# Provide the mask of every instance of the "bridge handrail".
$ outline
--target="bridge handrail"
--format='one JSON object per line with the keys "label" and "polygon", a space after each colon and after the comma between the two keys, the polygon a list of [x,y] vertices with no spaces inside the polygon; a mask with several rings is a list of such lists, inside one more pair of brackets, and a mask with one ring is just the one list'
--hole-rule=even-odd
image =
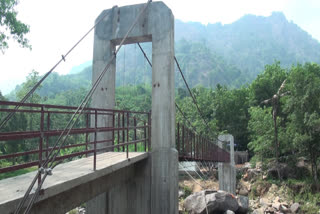
{"label": "bridge handrail", "polygon": [[[93,108],[84,108],[84,118],[80,121],[78,126],[72,129],[69,134],[75,137],[74,141],[61,147],[62,151],[67,151],[67,154],[60,154],[56,160],[64,160],[85,155],[94,155],[94,169],[96,166],[96,154],[103,151],[119,151],[126,152],[128,157],[130,151],[147,151],[150,149],[151,133],[151,117],[150,112],[146,112]],[[0,147],[4,145],[18,146],[24,144],[26,148],[24,151],[15,151],[4,153],[0,151],[0,173],[10,172],[20,169],[41,165],[52,148],[51,139],[59,136],[63,131],[63,124],[59,124],[53,127],[59,121],[55,121],[74,113],[77,107],[69,106],[41,104],[0,101],[0,114],[16,111],[15,117],[19,118],[19,115],[29,115],[29,119],[36,122],[33,127],[27,127],[32,130],[7,130],[0,132]],[[95,121],[103,117],[109,118],[109,122],[100,127]],[[96,137],[98,133],[107,133],[110,139],[100,140]],[[1,161],[11,161],[15,163],[3,165]],[[22,105],[18,111],[12,108],[18,104]],[[97,148],[102,143],[109,143],[109,145]],[[26,126],[30,122],[24,121]],[[77,136],[80,136],[81,140],[77,140]],[[32,118],[30,115],[36,115]],[[58,148],[53,149],[58,151]]]}

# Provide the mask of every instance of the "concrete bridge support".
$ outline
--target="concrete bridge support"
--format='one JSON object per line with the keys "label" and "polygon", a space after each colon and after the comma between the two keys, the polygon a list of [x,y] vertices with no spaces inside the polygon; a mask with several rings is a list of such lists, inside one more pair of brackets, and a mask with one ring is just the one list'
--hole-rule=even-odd
{"label": "concrete bridge support", "polygon": [[[151,184],[143,191],[134,191],[137,190],[143,190],[138,186],[146,184],[137,182],[135,187],[127,186],[116,186],[111,190],[96,197],[88,202],[88,213],[100,214],[107,213],[111,214],[115,213],[120,214],[128,213],[121,202],[135,199],[130,206],[132,208],[129,213],[134,213],[173,214],[178,213],[178,154],[175,148],[175,124],[174,83],[174,17],[170,9],[162,2],[152,2],[140,19],[125,41],[125,44],[140,42],[152,42],[152,130],[150,159],[144,170],[145,179]],[[95,30],[93,61],[93,81],[95,81],[103,70],[111,58],[116,46],[119,45],[132,24],[144,6],[143,4],[121,7],[116,6],[111,9],[103,11],[97,19],[98,20],[104,16],[103,21],[98,24]],[[92,107],[103,108],[114,108],[115,104],[115,82],[116,62],[114,60],[105,76],[104,76],[92,98]],[[102,124],[110,124],[111,118],[107,116],[98,119],[98,127]],[[98,135],[98,140],[111,139],[107,134]]]}
{"label": "concrete bridge support", "polygon": [[233,194],[236,194],[236,171],[234,157],[234,139],[232,135],[228,134],[226,135],[219,135],[218,140],[218,144],[220,148],[223,148],[223,144],[229,143],[230,145],[230,163],[220,163],[218,164],[219,182],[219,189],[222,190],[229,192]]}

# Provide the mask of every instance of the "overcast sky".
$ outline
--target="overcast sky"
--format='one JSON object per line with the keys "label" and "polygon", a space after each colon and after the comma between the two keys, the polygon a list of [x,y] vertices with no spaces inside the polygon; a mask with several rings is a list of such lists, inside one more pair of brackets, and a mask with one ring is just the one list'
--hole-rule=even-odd
{"label": "overcast sky", "polygon": [[[102,10],[110,8],[115,5],[120,6],[147,2],[139,0],[47,0],[20,0],[20,4],[16,7],[19,19],[30,26],[30,32],[27,36],[32,46],[32,51],[20,48],[15,42],[9,42],[9,49],[3,54],[0,53],[0,90],[3,94],[7,94],[14,88],[16,84],[23,82],[25,78],[33,69],[42,74],[46,73],[61,57],[61,55],[66,53],[93,25],[96,18]],[[282,11],[288,19],[299,25],[303,29],[307,31],[314,38],[320,41],[320,0],[199,0],[195,1],[189,0],[163,0],[171,8],[176,19],[184,21],[193,21],[200,22],[204,24],[220,22],[224,24],[232,23],[244,15],[249,14],[267,16],[271,15],[271,11]],[[83,63],[92,59],[93,45],[93,33],[91,33],[87,39],[69,55],[66,61],[55,70],[61,74],[65,74],[69,72],[72,67]]]}

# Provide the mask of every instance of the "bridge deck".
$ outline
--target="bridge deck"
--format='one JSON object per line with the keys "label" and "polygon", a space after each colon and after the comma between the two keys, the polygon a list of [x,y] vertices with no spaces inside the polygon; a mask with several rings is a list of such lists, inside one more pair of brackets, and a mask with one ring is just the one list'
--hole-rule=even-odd
{"label": "bridge deck", "polygon": [[[93,157],[84,158],[58,165],[53,171],[53,176],[48,176],[43,186],[44,193],[38,200],[43,200],[52,196],[60,193],[83,183],[111,173],[148,157],[148,153],[142,152],[129,152],[129,159],[126,158],[126,153],[122,152],[109,152],[97,155],[97,170],[93,172]],[[23,175],[11,178],[0,180],[0,213],[5,213],[13,208],[23,196],[36,173],[37,172],[32,172]],[[33,191],[33,193],[37,186],[36,184]]]}

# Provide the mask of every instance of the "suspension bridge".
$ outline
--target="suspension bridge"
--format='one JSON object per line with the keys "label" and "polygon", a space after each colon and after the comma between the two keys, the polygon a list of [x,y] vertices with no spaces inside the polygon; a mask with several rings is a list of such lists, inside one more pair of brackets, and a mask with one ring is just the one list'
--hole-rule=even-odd
{"label": "suspension bridge", "polygon": [[[212,162],[231,163],[233,158],[228,151],[217,145],[216,140],[208,138],[208,133],[202,134],[198,132],[175,101],[174,68],[176,64],[197,110],[208,132],[212,132],[198,105],[196,98],[190,89],[177,59],[174,54],[174,18],[172,12],[164,3],[149,1],[145,4],[117,7],[103,11],[97,19],[95,24],[41,79],[20,102],[0,101],[0,111],[5,117],[1,118],[0,129],[0,142],[12,147],[11,151],[4,154],[0,153],[0,160],[11,161],[9,165],[1,166],[0,173],[8,173],[33,168],[33,172],[0,181],[0,213],[64,213],[86,202],[87,213],[155,213],[178,213],[178,161]],[[92,86],[78,107],[29,103],[28,99],[41,84],[68,56],[91,31],[94,31],[94,42]],[[117,110],[115,104],[115,87],[116,57],[122,45],[137,43],[152,69],[152,110],[148,112]],[[6,124],[26,116],[27,114],[36,125],[32,131],[22,128],[12,131],[6,131]],[[149,59],[140,45],[143,42],[152,42],[152,60]],[[175,118],[176,110],[184,119],[185,123],[176,123]],[[23,148],[23,152],[15,150],[18,146]]]}

